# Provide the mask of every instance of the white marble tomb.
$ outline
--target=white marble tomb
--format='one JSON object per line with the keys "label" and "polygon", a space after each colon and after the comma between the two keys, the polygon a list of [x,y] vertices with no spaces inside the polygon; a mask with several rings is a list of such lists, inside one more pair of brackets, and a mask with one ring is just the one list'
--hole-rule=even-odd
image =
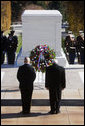
{"label": "white marble tomb", "polygon": [[35,48],[38,45],[42,45],[46,44],[50,46],[56,53],[56,58],[58,61],[59,65],[64,66],[66,66],[66,58],[63,52],[61,45],[61,31],[62,17],[61,13],[57,10],[25,10],[23,14],[22,15],[22,53],[20,57],[19,56],[18,61],[17,63],[21,65],[22,63],[23,65],[23,61],[25,56],[29,56],[31,50]]}

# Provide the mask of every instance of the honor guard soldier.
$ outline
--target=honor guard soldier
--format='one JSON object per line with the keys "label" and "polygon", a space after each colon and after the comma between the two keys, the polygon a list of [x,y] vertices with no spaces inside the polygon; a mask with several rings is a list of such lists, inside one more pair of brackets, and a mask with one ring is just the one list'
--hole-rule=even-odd
{"label": "honor guard soldier", "polygon": [[4,34],[3,36],[3,31],[1,31],[1,64],[3,64],[5,59],[5,54],[7,51],[7,38]]}
{"label": "honor guard soldier", "polygon": [[77,55],[78,53],[77,57],[78,55],[78,61],[80,64],[84,64],[84,33],[80,33],[80,34],[77,38]]}
{"label": "honor guard soldier", "polygon": [[70,64],[74,64],[76,53],[76,42],[75,38],[73,34],[70,35],[69,50],[69,62]]}
{"label": "honor guard soldier", "polygon": [[14,64],[15,60],[15,55],[17,47],[18,41],[17,36],[14,36],[14,31],[11,31],[11,32],[8,37],[8,48],[7,52],[8,56],[8,64]]}
{"label": "honor guard soldier", "polygon": [[69,63],[69,47],[70,39],[70,35],[69,35],[67,36],[66,36],[64,44],[65,49],[66,53],[66,56]]}

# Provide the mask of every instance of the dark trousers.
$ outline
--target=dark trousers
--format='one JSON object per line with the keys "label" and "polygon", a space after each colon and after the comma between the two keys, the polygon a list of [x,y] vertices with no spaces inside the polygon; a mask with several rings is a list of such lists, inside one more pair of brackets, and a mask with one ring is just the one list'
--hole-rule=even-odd
{"label": "dark trousers", "polygon": [[15,60],[15,52],[8,52],[7,54],[8,64],[14,64]]}
{"label": "dark trousers", "polygon": [[61,89],[49,89],[49,91],[50,103],[51,111],[56,111],[60,109],[60,105],[61,97]]}
{"label": "dark trousers", "polygon": [[75,57],[75,55],[76,57],[75,52],[70,52],[69,55],[69,62],[70,64],[74,64]]}
{"label": "dark trousers", "polygon": [[81,49],[80,54],[81,65],[82,64],[84,64],[84,49]]}
{"label": "dark trousers", "polygon": [[21,93],[22,105],[22,111],[26,112],[30,112],[31,102],[32,94],[33,90],[31,89],[20,89]]}
{"label": "dark trousers", "polygon": [[5,52],[3,51],[1,51],[1,64],[3,64],[5,59]]}
{"label": "dark trousers", "polygon": [[77,53],[78,63],[80,64],[81,63],[80,58],[80,54]]}

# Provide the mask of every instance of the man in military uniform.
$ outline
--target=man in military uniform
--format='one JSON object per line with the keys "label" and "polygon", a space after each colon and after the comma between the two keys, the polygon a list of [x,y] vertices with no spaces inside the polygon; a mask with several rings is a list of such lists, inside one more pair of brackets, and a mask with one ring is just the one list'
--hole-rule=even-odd
{"label": "man in military uniform", "polygon": [[70,39],[70,35],[67,35],[64,42],[65,52],[66,50],[66,56],[69,63],[69,47]]}
{"label": "man in military uniform", "polygon": [[1,64],[3,64],[5,59],[5,54],[7,51],[7,38],[4,34],[3,36],[3,31],[1,31]]}
{"label": "man in military uniform", "polygon": [[61,95],[62,91],[65,87],[66,86],[65,73],[65,69],[62,67],[58,65],[57,65],[54,61],[52,65],[47,67],[46,69],[45,82],[45,87],[49,90],[50,104],[51,111],[48,113],[52,114],[56,114],[60,112],[60,109],[59,111],[60,107]]}
{"label": "man in military uniform", "polygon": [[26,57],[24,60],[24,65],[20,66],[17,73],[17,78],[20,83],[20,86],[19,87],[21,92],[22,104],[22,113],[25,114],[29,114],[30,113],[31,101],[33,89],[33,83],[36,77],[36,74],[33,67],[30,65],[30,59]]}
{"label": "man in military uniform", "polygon": [[7,51],[8,57],[8,64],[14,64],[15,58],[15,54],[17,47],[18,41],[17,36],[14,36],[14,31],[11,31],[11,32],[8,37],[8,47]]}
{"label": "man in military uniform", "polygon": [[80,33],[78,37],[77,38],[77,51],[78,63],[83,64],[84,64],[84,38],[83,34]]}
{"label": "man in military uniform", "polygon": [[85,36],[81,35],[82,39],[81,43],[80,56],[81,60],[81,64],[84,64],[84,37]]}
{"label": "man in military uniform", "polygon": [[69,46],[68,44],[69,56],[69,62],[70,64],[74,64],[75,59],[76,55],[76,42],[75,38],[73,34],[71,34],[70,37]]}

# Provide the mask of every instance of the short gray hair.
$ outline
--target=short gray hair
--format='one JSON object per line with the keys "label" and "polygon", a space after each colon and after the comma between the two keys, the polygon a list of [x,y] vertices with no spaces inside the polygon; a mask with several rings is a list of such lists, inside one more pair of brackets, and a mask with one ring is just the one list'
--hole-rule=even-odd
{"label": "short gray hair", "polygon": [[29,65],[30,61],[30,58],[29,57],[25,57],[24,59],[24,63],[28,63]]}

